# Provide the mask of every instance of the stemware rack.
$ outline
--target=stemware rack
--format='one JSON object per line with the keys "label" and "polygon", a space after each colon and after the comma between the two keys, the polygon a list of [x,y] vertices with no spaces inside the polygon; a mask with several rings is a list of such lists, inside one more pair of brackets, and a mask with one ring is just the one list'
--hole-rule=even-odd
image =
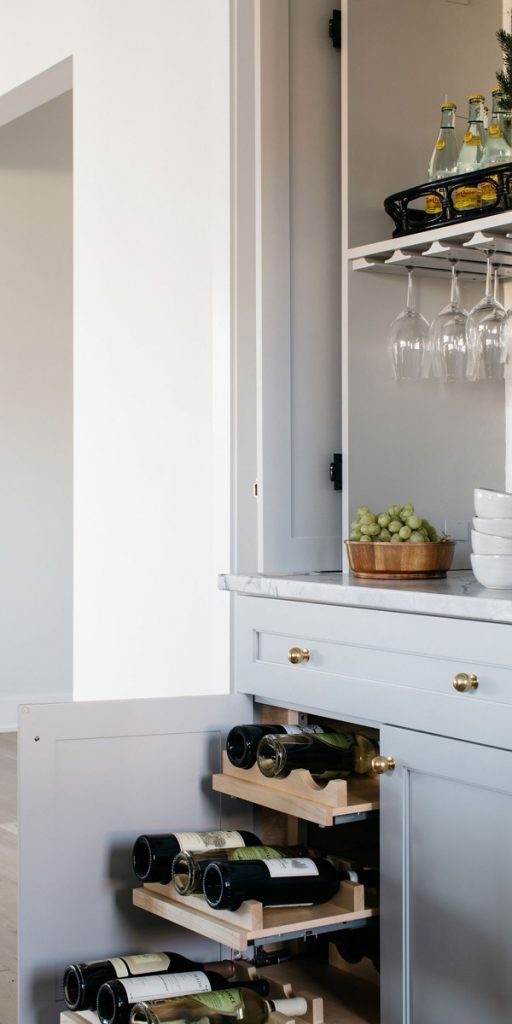
{"label": "stemware rack", "polygon": [[499,275],[502,280],[512,279],[512,211],[485,218],[476,231],[474,226],[455,224],[443,228],[441,239],[438,228],[416,234],[349,249],[347,255],[354,271],[393,274],[405,274],[409,267],[413,267],[418,275],[436,277],[450,273],[453,261],[457,262],[457,271],[467,279],[476,281],[486,277],[486,252],[492,252],[494,265],[499,268]]}

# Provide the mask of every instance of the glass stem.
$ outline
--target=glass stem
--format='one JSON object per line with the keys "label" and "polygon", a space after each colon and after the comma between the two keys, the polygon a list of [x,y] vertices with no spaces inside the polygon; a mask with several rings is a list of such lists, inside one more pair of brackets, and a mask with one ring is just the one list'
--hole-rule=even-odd
{"label": "glass stem", "polygon": [[487,263],[486,286],[486,298],[492,299],[493,293],[492,270],[492,255],[488,253],[487,258]]}
{"label": "glass stem", "polygon": [[453,307],[458,306],[460,304],[458,288],[458,283],[457,276],[455,268],[455,264],[452,264],[451,279],[451,289],[450,302]]}
{"label": "glass stem", "polygon": [[406,304],[407,311],[412,311],[414,308],[414,297],[413,274],[412,269],[408,269],[408,279],[407,302],[407,306]]}

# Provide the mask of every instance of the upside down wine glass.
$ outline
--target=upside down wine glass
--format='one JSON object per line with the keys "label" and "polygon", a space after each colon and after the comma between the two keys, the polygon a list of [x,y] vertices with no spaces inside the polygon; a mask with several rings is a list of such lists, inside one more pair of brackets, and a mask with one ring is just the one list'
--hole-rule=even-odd
{"label": "upside down wine glass", "polygon": [[492,253],[487,251],[486,291],[484,296],[470,312],[467,325],[467,332],[469,343],[475,355],[475,362],[473,368],[473,379],[502,379],[504,375],[505,349],[505,323],[506,313],[502,304],[496,298],[497,282],[497,273],[493,276]]}
{"label": "upside down wine glass", "polygon": [[400,380],[420,379],[428,374],[429,334],[429,324],[425,317],[416,309],[413,290],[413,273],[412,268],[408,267],[408,278],[407,301],[405,309],[393,320],[388,330],[388,345],[394,373],[395,379]]}
{"label": "upside down wine glass", "polygon": [[433,365],[433,373],[434,377],[451,382],[473,379],[474,357],[466,330],[468,317],[467,311],[461,306],[455,262],[452,261],[450,301],[440,312],[432,323],[430,337]]}

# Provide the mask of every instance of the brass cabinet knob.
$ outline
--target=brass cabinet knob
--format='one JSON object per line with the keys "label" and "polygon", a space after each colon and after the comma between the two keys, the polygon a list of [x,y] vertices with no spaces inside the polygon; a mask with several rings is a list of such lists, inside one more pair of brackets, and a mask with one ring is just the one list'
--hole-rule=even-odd
{"label": "brass cabinet knob", "polygon": [[462,672],[456,674],[453,679],[453,686],[456,691],[462,693],[469,692],[478,688],[479,680],[477,676],[473,674],[469,674]]}
{"label": "brass cabinet knob", "polygon": [[308,662],[310,659],[310,651],[307,649],[302,649],[298,647],[291,647],[288,652],[288,659],[291,664],[295,665],[300,664],[303,662]]}
{"label": "brass cabinet knob", "polygon": [[394,758],[390,756],[377,755],[371,759],[371,767],[373,772],[378,775],[393,771],[396,767],[396,763]]}

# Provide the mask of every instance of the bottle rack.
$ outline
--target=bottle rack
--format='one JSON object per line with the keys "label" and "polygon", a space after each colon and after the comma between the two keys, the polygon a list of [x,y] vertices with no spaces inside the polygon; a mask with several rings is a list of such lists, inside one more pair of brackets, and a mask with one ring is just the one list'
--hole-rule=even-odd
{"label": "bottle rack", "polygon": [[[270,1018],[270,1024],[352,1024],[378,1024],[378,982],[376,973],[370,965],[358,965],[348,970],[339,957],[334,966],[320,965],[313,956],[270,966],[257,971],[241,962],[237,964],[236,980],[258,976],[267,979],[270,984],[269,997],[276,999],[303,995],[307,1003],[306,1014],[296,1017],[290,1017],[275,1011]],[[60,1024],[98,1024],[98,1017],[94,1011],[74,1011],[66,1010],[60,1014]]]}
{"label": "bottle rack", "polygon": [[308,907],[263,907],[261,903],[251,900],[245,901],[237,911],[217,910],[210,907],[203,896],[195,894],[182,896],[177,893],[172,882],[165,885],[150,883],[133,890],[133,902],[135,906],[225,945],[234,950],[242,951],[275,941],[300,937],[307,933],[318,934],[343,928],[352,922],[372,916],[377,913],[363,886],[357,883],[347,881],[341,883],[338,893],[331,901]]}
{"label": "bottle rack", "polygon": [[273,779],[264,777],[256,765],[249,769],[241,769],[233,766],[224,751],[222,773],[213,775],[212,784],[214,791],[255,804],[326,827],[352,820],[360,819],[379,808],[379,780],[374,778],[342,780],[334,779],[323,785],[315,782],[308,770],[296,769],[287,777],[282,779]]}
{"label": "bottle rack", "polygon": [[393,274],[405,273],[408,267],[414,267],[420,275],[437,277],[451,272],[451,261],[457,260],[457,270],[470,280],[480,280],[486,273],[486,250],[493,251],[495,264],[500,266],[500,275],[505,281],[512,276],[512,211],[484,218],[479,223],[478,231],[474,226],[455,224],[442,228],[442,239],[438,228],[355,248],[349,249],[347,255],[353,269],[357,271]]}

